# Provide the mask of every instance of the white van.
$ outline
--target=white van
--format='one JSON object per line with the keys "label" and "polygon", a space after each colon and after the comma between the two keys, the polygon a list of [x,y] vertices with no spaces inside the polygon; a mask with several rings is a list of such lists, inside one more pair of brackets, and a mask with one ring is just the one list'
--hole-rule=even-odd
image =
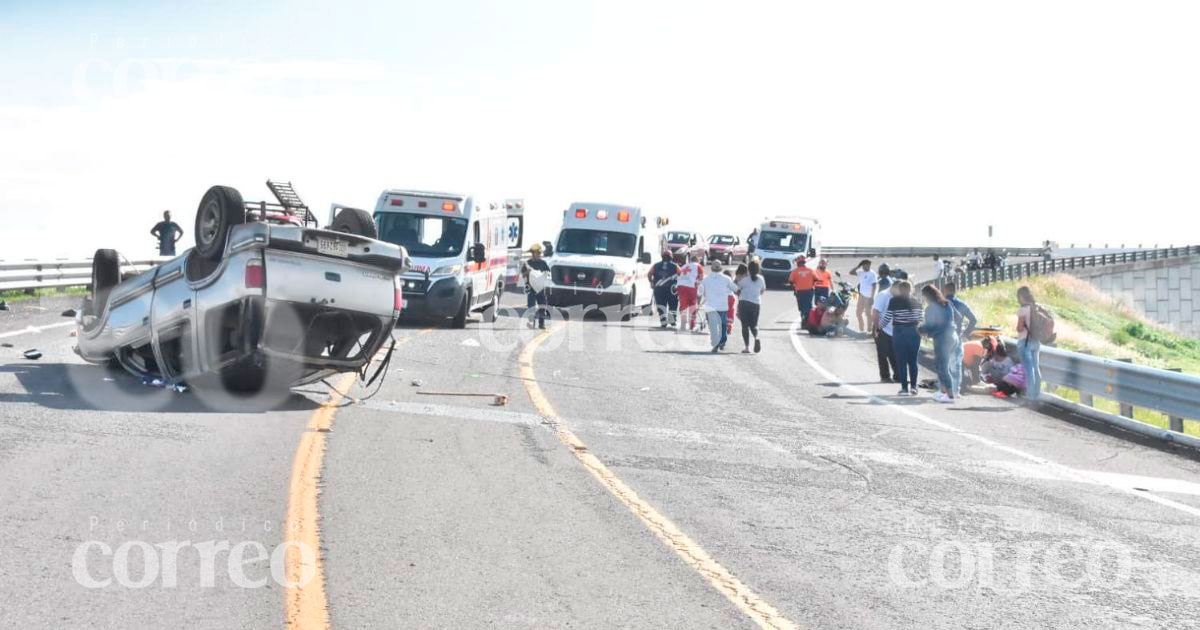
{"label": "white van", "polygon": [[795,258],[802,254],[806,255],[810,266],[815,267],[820,254],[819,235],[820,222],[816,219],[803,217],[777,217],[763,222],[760,226],[754,254],[761,258],[761,265],[764,277],[768,284],[785,284],[795,264]]}
{"label": "white van", "polygon": [[552,306],[562,307],[575,305],[620,306],[624,314],[648,309],[654,296],[648,277],[651,267],[664,250],[665,244],[661,229],[667,220],[660,218],[648,220],[640,208],[622,205],[595,203],[573,203],[565,213],[562,226],[548,261],[551,271],[549,302]]}
{"label": "white van", "polygon": [[380,195],[374,214],[379,239],[404,246],[412,260],[411,270],[402,276],[403,304],[401,318],[449,318],[452,327],[462,328],[471,311],[494,309],[498,306],[504,289],[511,229],[503,202],[498,198],[451,193],[390,189]]}

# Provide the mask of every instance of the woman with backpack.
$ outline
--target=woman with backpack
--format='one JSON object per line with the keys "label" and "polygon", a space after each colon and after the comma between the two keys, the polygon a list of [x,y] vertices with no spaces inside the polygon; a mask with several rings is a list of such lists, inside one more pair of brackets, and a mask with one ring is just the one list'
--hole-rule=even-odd
{"label": "woman with backpack", "polygon": [[961,347],[955,321],[954,308],[938,288],[931,284],[923,286],[921,293],[927,304],[924,316],[925,323],[919,327],[919,332],[930,337],[934,344],[934,356],[940,391],[933,399],[937,402],[947,404],[953,403],[959,392],[955,390],[951,363],[958,360],[957,350]]}
{"label": "woman with backpack", "polygon": [[1025,374],[1025,396],[1031,400],[1037,400],[1041,393],[1040,350],[1042,341],[1053,342],[1053,320],[1048,311],[1037,304],[1031,289],[1027,286],[1022,286],[1016,291],[1019,304],[1017,328],[1019,340],[1018,346],[1020,359]]}

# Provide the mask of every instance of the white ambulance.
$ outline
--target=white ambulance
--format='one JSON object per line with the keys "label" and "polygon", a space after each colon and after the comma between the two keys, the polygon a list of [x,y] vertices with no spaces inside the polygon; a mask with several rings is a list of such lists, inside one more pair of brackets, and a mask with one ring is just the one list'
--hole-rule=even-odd
{"label": "white ambulance", "polygon": [[551,270],[550,305],[561,307],[579,305],[620,306],[624,316],[648,309],[653,300],[653,292],[648,279],[649,270],[666,248],[661,228],[667,223],[663,218],[648,219],[638,207],[598,203],[573,203],[565,213],[562,226],[548,261]]}
{"label": "white ambulance", "polygon": [[807,258],[810,267],[814,267],[820,254],[819,235],[820,224],[817,219],[802,217],[778,217],[764,221],[760,226],[754,254],[761,258],[761,265],[764,277],[768,284],[786,284],[788,277],[795,266],[795,259],[803,253]]}
{"label": "white ambulance", "polygon": [[379,239],[405,246],[412,260],[412,268],[401,277],[404,302],[401,318],[448,318],[452,327],[462,328],[471,311],[496,309],[504,289],[511,229],[502,198],[462,194],[411,190],[389,189],[380,194],[374,213]]}

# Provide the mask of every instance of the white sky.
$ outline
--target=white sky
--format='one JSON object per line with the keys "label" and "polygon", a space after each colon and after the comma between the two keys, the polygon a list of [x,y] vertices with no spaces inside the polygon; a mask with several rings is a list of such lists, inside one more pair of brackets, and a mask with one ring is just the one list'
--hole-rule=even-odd
{"label": "white sky", "polygon": [[1200,5],[1189,2],[829,2],[733,3],[604,1],[592,3],[544,2],[414,2],[393,8],[302,2],[247,9],[230,1],[199,10],[118,1],[98,8],[67,2],[0,9],[0,259],[88,254],[97,247],[118,247],[131,257],[153,253],[149,227],[169,208],[191,237],[193,211],[206,187],[218,183],[237,186],[248,200],[266,197],[265,178],[291,179],[320,217],[332,201],[369,207],[387,186],[490,192],[527,198],[533,236],[551,238],[564,207],[576,200],[637,204],[681,227],[746,234],[766,214],[801,214],[823,218],[826,244],[977,244],[995,224],[997,245],[1031,245],[1048,238],[1064,244],[1200,243],[1200,81]]}

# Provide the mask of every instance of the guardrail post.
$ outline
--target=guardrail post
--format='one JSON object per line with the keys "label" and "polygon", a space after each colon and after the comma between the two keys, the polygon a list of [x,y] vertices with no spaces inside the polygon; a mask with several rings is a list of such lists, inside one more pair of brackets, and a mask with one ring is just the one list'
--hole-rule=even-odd
{"label": "guardrail post", "polygon": [[[1172,431],[1183,433],[1184,431],[1184,420],[1182,417],[1170,416],[1168,417],[1169,429]],[[1170,371],[1179,373],[1182,372],[1182,368],[1166,368]]]}
{"label": "guardrail post", "polygon": [[[1119,402],[1119,414],[1127,418],[1134,418],[1133,406],[1127,403]],[[1132,364],[1134,360],[1131,358],[1125,358],[1121,359],[1116,359],[1121,362]]]}

